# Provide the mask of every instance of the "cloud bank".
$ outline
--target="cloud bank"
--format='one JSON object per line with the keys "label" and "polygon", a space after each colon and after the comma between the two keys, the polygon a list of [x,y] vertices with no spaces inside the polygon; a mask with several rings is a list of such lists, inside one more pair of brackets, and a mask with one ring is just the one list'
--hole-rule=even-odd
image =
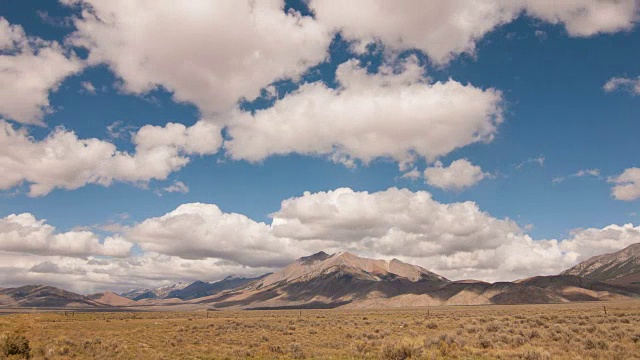
{"label": "cloud bank", "polygon": [[[7,284],[52,280],[66,287],[82,286],[86,289],[122,289],[133,286],[154,286],[182,280],[216,280],[230,274],[256,275],[282,267],[295,259],[321,250],[329,252],[347,251],[378,258],[396,258],[418,264],[452,279],[510,280],[543,274],[556,274],[592,256],[621,249],[640,240],[640,228],[629,224],[575,230],[565,239],[533,239],[514,220],[496,218],[482,210],[472,201],[444,204],[434,200],[428,192],[394,188],[372,193],[341,188],[331,191],[310,193],[284,200],[269,224],[255,221],[241,214],[223,212],[214,204],[189,203],[161,216],[149,218],[130,227],[122,227],[118,234],[103,240],[89,231],[56,232],[54,228],[30,214],[11,215],[0,220],[0,257],[4,265],[0,280]],[[129,253],[134,243],[143,251],[135,255]]]}

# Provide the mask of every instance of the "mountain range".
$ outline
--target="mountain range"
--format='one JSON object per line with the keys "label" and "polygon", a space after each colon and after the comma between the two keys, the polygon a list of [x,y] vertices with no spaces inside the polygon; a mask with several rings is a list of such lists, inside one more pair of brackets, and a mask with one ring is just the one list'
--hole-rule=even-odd
{"label": "mountain range", "polygon": [[297,260],[281,270],[254,278],[231,276],[217,282],[204,282],[180,283],[156,289],[135,289],[119,294],[108,292],[84,296],[46,285],[31,285],[0,290],[0,307],[111,308],[116,307],[134,310],[146,306],[162,307],[167,306],[210,309],[274,309],[297,308],[371,308],[458,305],[545,303],[558,303],[576,301],[622,300],[640,298],[640,244],[635,244],[615,253],[595,256],[557,275],[532,277],[511,282],[490,283],[472,280],[452,281],[421,267],[394,259],[389,261],[364,258],[348,252],[329,254],[321,252]]}

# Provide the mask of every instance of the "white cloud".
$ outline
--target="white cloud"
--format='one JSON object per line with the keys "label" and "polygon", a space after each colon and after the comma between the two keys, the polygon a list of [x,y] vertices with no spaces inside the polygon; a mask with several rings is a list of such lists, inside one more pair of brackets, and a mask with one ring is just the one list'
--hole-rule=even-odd
{"label": "white cloud", "polygon": [[424,172],[424,176],[428,184],[432,186],[447,190],[461,190],[473,186],[485,178],[491,177],[490,173],[483,172],[480,166],[473,165],[466,159],[459,159],[452,162],[448,167],[444,167],[442,162],[438,161],[432,167],[428,167]]}
{"label": "white cloud", "polygon": [[189,187],[181,181],[180,181],[175,180],[174,183],[162,189],[163,191],[171,193],[175,192],[182,193],[184,194],[189,192]]}
{"label": "white cloud", "polygon": [[556,274],[594,255],[620,250],[630,244],[640,242],[640,227],[611,225],[601,229],[589,229],[576,231],[566,240],[535,240],[525,233],[521,227],[510,219],[498,219],[482,211],[472,202],[445,204],[434,201],[428,192],[392,189],[371,193],[342,189],[326,192],[306,193],[301,197],[284,200],[279,211],[273,214],[272,235],[297,240],[304,249],[316,248],[328,251],[339,251],[346,250],[365,255],[388,258],[397,257],[420,265],[453,279],[473,278],[492,281],[517,279],[535,275]]}
{"label": "white cloud", "polygon": [[418,169],[414,167],[413,169],[402,174],[401,178],[406,179],[414,180],[418,179],[422,177],[422,175]]}
{"label": "white cloud", "polygon": [[239,214],[222,212],[216,205],[210,204],[191,203],[179,206],[176,210],[159,217],[147,219],[126,232],[127,238],[138,243],[142,248],[146,250],[189,259],[219,258],[254,267],[261,266],[282,266],[303,253],[291,253],[288,240],[273,238],[269,233],[269,226],[263,223],[258,223],[243,215]]}
{"label": "white cloud", "polygon": [[554,184],[558,184],[563,182],[568,179],[566,178],[584,177],[588,176],[593,177],[600,178],[600,170],[598,169],[582,169],[573,174],[566,176],[559,176],[552,179],[552,183]]}
{"label": "white cloud", "polygon": [[619,175],[610,179],[608,181],[615,184],[612,190],[612,195],[618,200],[630,201],[640,199],[640,168],[629,168]]}
{"label": "white cloud", "polygon": [[640,226],[635,227],[631,224],[617,225],[613,224],[600,229],[596,228],[580,229],[572,231],[569,239],[559,242],[559,245],[563,250],[575,252],[580,254],[579,259],[581,261],[600,254],[618,251],[632,244],[640,242]]}
{"label": "white cloud", "polygon": [[428,192],[421,191],[415,192],[393,188],[376,193],[356,192],[346,187],[332,191],[315,193],[306,193],[301,197],[284,200],[279,211],[273,214],[272,234],[278,237],[297,239],[302,242],[316,243],[323,248],[334,250],[348,250],[360,253],[366,252],[389,256],[410,254],[422,257],[438,255],[451,255],[461,251],[497,246],[506,240],[505,234],[520,234],[520,227],[509,219],[499,220],[481,211],[474,202],[442,204],[434,200]]}
{"label": "white cloud", "polygon": [[38,283],[43,283],[82,293],[93,293],[107,290],[120,292],[133,288],[150,288],[169,285],[181,281],[191,281],[198,279],[205,281],[219,280],[230,274],[249,276],[260,275],[275,269],[262,267],[252,268],[228,261],[211,258],[196,260],[191,260],[148,252],[141,255],[124,258],[108,258],[91,256],[85,259],[60,256],[45,256],[5,252],[0,251],[0,282],[6,287]]}
{"label": "white cloud", "polygon": [[606,92],[612,92],[617,90],[621,90],[626,91],[634,95],[640,95],[640,77],[635,79],[631,78],[618,77],[614,77],[607,81],[603,87]]}
{"label": "white cloud", "polygon": [[578,177],[590,176],[595,177],[599,177],[600,175],[600,170],[598,169],[582,169],[584,170],[579,170],[577,173],[573,174],[573,176]]}
{"label": "white cloud", "polygon": [[112,139],[124,139],[128,137],[132,137],[135,136],[135,132],[136,128],[131,125],[124,125],[123,121],[117,120],[112,123],[106,127],[107,132],[107,136]]}
{"label": "white cloud", "polygon": [[87,231],[71,231],[63,233],[56,233],[54,227],[45,223],[45,220],[39,220],[29,213],[17,214],[12,214],[0,219],[0,251],[11,252],[18,252],[45,255],[85,256],[98,255],[123,257],[128,256],[133,244],[119,237],[109,237],[100,242],[98,238],[94,233]]}
{"label": "white cloud", "polygon": [[377,74],[370,74],[355,59],[342,64],[336,70],[336,79],[341,87],[333,89],[320,82],[304,84],[296,91],[277,101],[273,107],[257,111],[254,116],[247,113],[237,113],[237,118],[229,127],[230,140],[224,144],[231,158],[258,161],[272,155],[282,155],[293,153],[329,156],[332,160],[351,166],[356,159],[366,163],[381,157],[392,158],[405,166],[419,156],[431,161],[456,149],[477,142],[488,142],[492,140],[502,119],[501,96],[499,91],[492,89],[485,90],[451,80],[430,84],[424,76],[424,69],[418,65],[415,58],[411,58],[395,69],[383,66]]}
{"label": "white cloud", "polygon": [[[534,240],[516,223],[508,218],[498,219],[483,211],[472,201],[446,204],[435,201],[428,192],[393,188],[375,193],[359,192],[346,188],[326,192],[308,193],[283,201],[279,210],[272,215],[272,224],[257,222],[241,214],[225,213],[213,204],[185,204],[162,216],[147,219],[132,227],[120,229],[122,233],[114,238],[123,242],[101,245],[92,233],[79,231],[57,234],[52,227],[28,214],[12,215],[0,221],[0,282],[8,286],[39,282],[45,282],[84,292],[109,289],[118,290],[133,287],[151,287],[184,280],[217,280],[229,274],[257,275],[274,270],[299,257],[323,250],[328,252],[347,251],[377,258],[396,258],[418,264],[452,279],[511,280],[537,275],[556,274],[592,256],[619,250],[631,244],[640,242],[640,228],[631,224],[576,230],[565,240]],[[123,258],[95,257],[99,254],[121,255],[130,248],[133,241],[145,252]]]}
{"label": "white cloud", "polygon": [[587,37],[602,33],[612,33],[631,30],[635,25],[638,19],[638,13],[640,6],[636,0],[607,1],[575,0],[556,1],[552,0],[526,0],[521,3],[527,15],[555,24],[563,24],[570,36],[579,37]]}
{"label": "white cloud", "polygon": [[356,51],[365,49],[367,43],[379,41],[383,43],[388,50],[395,51],[410,49],[418,49],[424,52],[436,63],[443,64],[462,53],[474,54],[477,41],[498,26],[511,22],[522,13],[551,23],[564,25],[570,36],[591,36],[596,34],[630,30],[634,25],[638,16],[638,4],[635,0],[611,1],[598,1],[580,0],[558,1],[522,0],[510,1],[473,1],[458,0],[426,2],[418,0],[392,3],[381,0],[360,0],[346,2],[335,0],[311,0],[310,5],[320,22],[340,31],[346,38],[355,42],[353,47]]}
{"label": "white cloud", "polygon": [[48,98],[50,92],[56,90],[64,78],[80,71],[83,67],[82,61],[66,51],[56,41],[45,41],[38,38],[28,37],[20,26],[11,24],[4,18],[0,17],[0,115],[21,123],[43,125],[42,119],[44,115],[53,111]]}
{"label": "white cloud", "polygon": [[525,165],[530,164],[536,164],[541,167],[544,167],[545,159],[546,158],[542,155],[539,156],[535,158],[530,158],[516,165],[516,169],[520,169],[524,167]]}
{"label": "white cloud", "polygon": [[45,139],[38,141],[29,136],[25,129],[17,129],[7,122],[0,120],[0,143],[4,144],[0,149],[0,173],[4,174],[0,180],[0,189],[8,189],[19,185],[24,182],[29,183],[29,196],[42,196],[56,188],[75,189],[88,184],[99,184],[108,187],[113,181],[134,182],[146,182],[152,179],[165,180],[170,173],[178,170],[189,162],[189,156],[216,153],[222,141],[219,126],[205,121],[200,121],[190,127],[174,123],[168,123],[163,127],[147,125],[141,128],[135,135],[133,140],[136,146],[135,153],[131,154],[117,150],[114,144],[98,139],[79,139],[74,132],[59,128],[50,133]]}
{"label": "white cloud", "polygon": [[85,81],[81,83],[81,85],[84,90],[85,91],[90,94],[96,94],[96,89],[94,85],[90,82],[89,81]]}
{"label": "white cloud", "polygon": [[89,49],[89,64],[107,64],[123,82],[123,90],[136,94],[146,93],[161,86],[172,92],[176,101],[193,103],[206,114],[219,113],[229,110],[242,98],[253,99],[259,96],[261,89],[277,80],[298,77],[310,67],[324,61],[331,38],[330,34],[312,18],[291,12],[284,13],[284,1],[212,1],[200,0],[186,2],[177,6],[173,1],[157,0],[134,1],[120,0],[115,1],[87,0],[67,2],[84,4],[81,18],[75,20],[76,31],[71,37],[72,44]]}
{"label": "white cloud", "polygon": [[344,2],[338,1],[313,1],[309,3],[319,21],[341,31],[346,39],[356,41],[355,50],[364,49],[366,44],[380,40],[389,50],[401,50],[415,48],[423,51],[436,63],[445,63],[460,53],[473,53],[476,41],[500,24],[510,22],[515,16],[513,11],[506,11],[496,2],[482,2],[450,1],[440,2],[406,1],[399,3],[390,3],[382,0],[370,1],[365,0]]}

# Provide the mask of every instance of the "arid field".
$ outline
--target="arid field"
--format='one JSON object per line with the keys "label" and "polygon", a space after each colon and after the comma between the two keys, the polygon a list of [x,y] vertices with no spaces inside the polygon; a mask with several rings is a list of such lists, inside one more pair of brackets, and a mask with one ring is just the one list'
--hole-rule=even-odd
{"label": "arid field", "polygon": [[407,359],[627,359],[640,359],[640,301],[610,303],[584,303],[540,305],[439,307],[401,310],[319,310],[156,312],[87,313],[41,313],[8,314],[0,316],[1,357],[11,349],[24,350],[26,338],[32,359],[90,358],[107,359],[215,359],[258,358]]}

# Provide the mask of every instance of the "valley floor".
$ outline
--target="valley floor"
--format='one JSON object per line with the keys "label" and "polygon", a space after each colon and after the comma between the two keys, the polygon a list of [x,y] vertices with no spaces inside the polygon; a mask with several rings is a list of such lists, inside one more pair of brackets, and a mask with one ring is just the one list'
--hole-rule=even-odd
{"label": "valley floor", "polygon": [[640,301],[538,305],[437,307],[433,308],[381,310],[319,310],[191,312],[136,312],[100,313],[78,312],[74,314],[52,313],[8,314],[0,316],[0,359],[8,341],[26,338],[29,342],[31,359],[89,358],[108,359],[194,359],[275,358],[390,359],[571,359],[640,359]]}

